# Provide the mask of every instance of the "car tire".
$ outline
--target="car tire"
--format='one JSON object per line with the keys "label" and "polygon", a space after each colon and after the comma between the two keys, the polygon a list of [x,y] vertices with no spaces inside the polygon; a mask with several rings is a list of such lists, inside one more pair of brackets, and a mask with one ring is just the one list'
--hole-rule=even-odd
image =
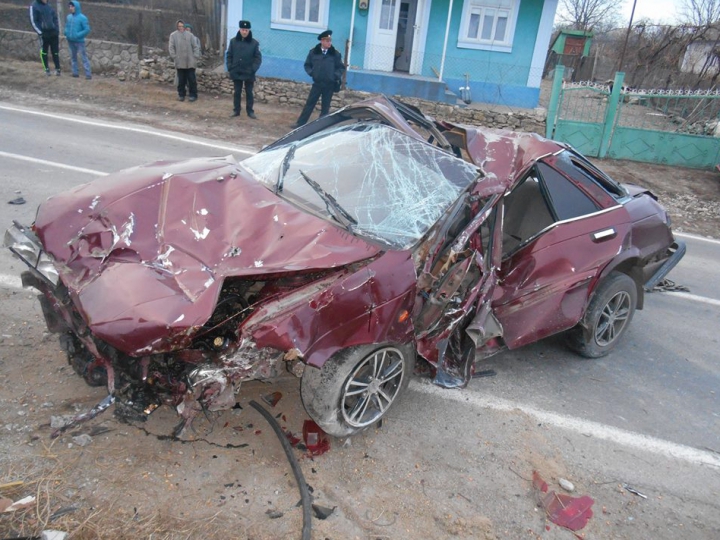
{"label": "car tire", "polygon": [[637,303],[637,286],[633,279],[627,275],[619,272],[613,272],[599,285],[580,324],[567,333],[567,344],[570,349],[587,358],[598,358],[606,355],[613,350],[627,330],[634,314]]}
{"label": "car tire", "polygon": [[[375,424],[382,419],[407,388],[415,363],[415,349],[412,344],[396,345],[381,345],[373,344],[341,350],[325,362],[321,369],[306,366],[301,381],[301,397],[307,413],[325,432],[336,437],[347,437],[362,431]],[[384,382],[377,376],[384,373]]]}
{"label": "car tire", "polygon": [[68,362],[75,372],[83,378],[89,386],[96,387],[107,386],[107,372],[105,368],[97,365],[93,356],[76,336],[71,332],[67,331],[59,335],[60,347],[66,351]]}

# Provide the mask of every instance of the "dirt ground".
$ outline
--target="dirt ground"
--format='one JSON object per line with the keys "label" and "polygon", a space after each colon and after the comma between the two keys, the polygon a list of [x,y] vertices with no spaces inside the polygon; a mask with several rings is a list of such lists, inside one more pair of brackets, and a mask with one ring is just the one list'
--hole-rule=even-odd
{"label": "dirt ground", "polygon": [[[51,440],[51,418],[88,410],[105,396],[103,389],[87,387],[63,361],[55,336],[47,334],[38,305],[30,292],[0,288],[0,303],[5,306],[0,333],[0,496],[15,500],[32,494],[37,499],[28,508],[0,518],[0,538],[33,535],[48,528],[71,532],[71,539],[204,538],[244,538],[253,539],[299,537],[302,522],[296,483],[273,431],[249,405],[251,398],[265,405],[285,428],[298,435],[306,417],[300,405],[298,380],[293,376],[284,377],[270,386],[259,383],[244,384],[239,408],[196,421],[195,430],[183,442],[167,437],[178,419],[173,411],[161,407],[143,426],[118,423],[109,413]],[[487,465],[500,461],[503,427],[498,425],[495,440],[483,443],[484,462],[468,463],[461,447],[449,454],[443,449],[420,449],[407,438],[402,416],[423,422],[401,408],[391,430],[372,430],[346,441],[333,439],[330,453],[315,458],[296,450],[316,504],[334,511],[327,520],[313,519],[313,538],[341,539],[352,538],[571,538],[567,530],[554,536],[532,502],[525,503],[525,512],[505,521],[502,529],[493,524],[532,495],[526,471],[514,472],[514,460],[532,463],[550,476],[568,475],[559,452],[526,450],[541,446],[531,437],[515,442],[517,456],[497,467]],[[258,149],[287,132],[299,113],[297,109],[257,103],[258,120],[231,117],[231,97],[202,94],[196,103],[176,102],[174,88],[150,82],[124,82],[102,75],[91,80],[44,76],[38,64],[4,60],[0,64],[0,102],[92,117],[129,121],[221,140]],[[605,160],[599,165],[617,179],[649,186],[670,210],[676,229],[717,238],[720,234],[720,173]],[[616,506],[603,506],[599,524],[619,522],[623,512],[639,511],[631,495]],[[669,537],[659,520],[656,529],[644,530],[639,538]],[[282,399],[273,408],[261,398],[274,390],[282,393]],[[616,485],[595,485],[595,491],[617,499]],[[622,527],[605,534],[596,528],[596,538],[624,538]],[[483,474],[495,489],[486,491],[473,480]],[[438,460],[444,462],[452,478],[435,467]],[[515,473],[500,479],[499,469]],[[529,422],[517,414],[517,423]]]}

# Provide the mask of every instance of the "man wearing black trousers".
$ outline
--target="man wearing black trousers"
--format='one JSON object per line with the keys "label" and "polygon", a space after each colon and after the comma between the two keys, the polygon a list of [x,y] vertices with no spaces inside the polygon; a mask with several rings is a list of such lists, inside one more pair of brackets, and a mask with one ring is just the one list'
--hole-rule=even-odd
{"label": "man wearing black trousers", "polygon": [[313,80],[312,86],[305,105],[296,123],[293,127],[297,128],[307,123],[317,102],[321,97],[321,117],[329,113],[332,96],[335,91],[339,91],[345,69],[341,55],[332,45],[332,30],[327,30],[318,35],[319,44],[310,50],[304,65],[305,70]]}
{"label": "man wearing black trousers", "polygon": [[243,20],[239,22],[239,29],[237,35],[231,39],[226,56],[227,69],[234,84],[233,117],[240,116],[242,88],[245,87],[246,97],[246,113],[252,119],[257,119],[254,110],[254,98],[253,91],[255,76],[262,62],[262,57],[259,42],[252,37],[250,21]]}
{"label": "man wearing black trousers", "polygon": [[47,75],[51,74],[48,62],[48,49],[51,53],[55,69],[55,74],[59,76],[61,74],[59,58],[59,26],[57,14],[53,8],[48,4],[48,0],[36,0],[30,7],[30,17],[33,28],[41,40],[41,48],[40,52],[42,65]]}

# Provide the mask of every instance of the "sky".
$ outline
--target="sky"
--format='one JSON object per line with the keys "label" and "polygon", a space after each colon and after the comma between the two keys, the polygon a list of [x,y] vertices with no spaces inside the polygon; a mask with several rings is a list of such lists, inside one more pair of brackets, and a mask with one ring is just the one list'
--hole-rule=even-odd
{"label": "sky", "polygon": [[[650,20],[655,23],[675,24],[679,22],[680,12],[684,0],[636,0],[636,6],[633,21],[638,21],[645,18]],[[626,26],[630,19],[633,5],[633,0],[620,0],[620,27]],[[558,12],[562,11],[562,1],[560,1],[558,7]]]}
{"label": "sky", "polygon": [[[637,21],[643,18],[651,19],[654,22],[674,23],[678,22],[679,12],[682,5],[682,0],[637,0],[633,20]],[[633,0],[622,0],[621,14],[624,23],[628,23],[632,10]]]}

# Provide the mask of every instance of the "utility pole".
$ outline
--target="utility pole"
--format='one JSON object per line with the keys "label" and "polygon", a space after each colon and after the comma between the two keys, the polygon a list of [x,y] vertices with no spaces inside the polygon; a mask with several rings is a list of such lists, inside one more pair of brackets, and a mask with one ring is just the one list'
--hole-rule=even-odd
{"label": "utility pole", "polygon": [[634,16],[634,12],[636,7],[637,0],[633,0],[633,5],[624,43],[618,67],[618,71],[624,71],[622,70],[625,55],[630,33],[632,28],[632,24]]}

